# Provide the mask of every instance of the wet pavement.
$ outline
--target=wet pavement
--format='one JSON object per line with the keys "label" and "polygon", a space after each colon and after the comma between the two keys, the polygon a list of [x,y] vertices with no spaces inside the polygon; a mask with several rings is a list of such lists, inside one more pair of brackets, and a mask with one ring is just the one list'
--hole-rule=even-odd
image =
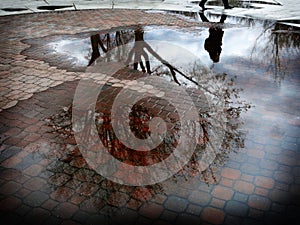
{"label": "wet pavement", "polygon": [[[0,208],[1,224],[183,224],[297,224],[300,210],[300,156],[299,79],[300,69],[299,30],[276,22],[245,19],[236,17],[194,13],[189,14],[146,12],[135,10],[94,10],[88,11],[23,15],[0,18],[1,28],[0,39],[1,103]],[[199,121],[203,132],[194,136],[197,147],[190,161],[174,175],[163,181],[153,184],[135,186],[120,184],[123,178],[129,183],[143,173],[124,175],[121,166],[111,177],[122,178],[114,182],[100,175],[97,166],[107,165],[105,160],[96,162],[96,167],[87,159],[78,142],[83,140],[72,131],[71,116],[74,97],[78,103],[89,103],[89,90],[78,95],[79,81],[92,77],[93,84],[104,85],[95,107],[97,133],[108,152],[124,164],[144,166],[156,164],[170,155],[178,132],[178,113],[163,97],[170,95],[180,102],[184,102],[179,90],[170,88],[178,81],[193,100],[200,115],[206,115]],[[166,120],[167,134],[164,144],[148,154],[141,150],[133,152],[118,141],[112,128],[111,109],[115,97],[123,88],[136,98],[146,92],[153,96],[139,101],[130,113],[130,127],[137,138],[146,139],[151,133],[147,124],[151,118],[159,116]],[[211,92],[227,103],[220,108],[225,110],[226,133],[217,156],[205,172],[197,159],[212,141],[210,129],[203,129],[215,119],[215,113],[203,111],[203,93]],[[150,65],[144,64],[144,74],[142,64],[126,66],[115,72],[113,62],[129,54],[138,38],[147,49]],[[165,80],[165,90],[159,89],[160,80],[143,83],[135,80],[158,75]],[[192,66],[196,57],[200,66],[197,70]],[[170,47],[174,50],[178,47],[177,54],[168,54]],[[183,77],[191,70],[195,72],[193,76]],[[127,46],[120,53],[117,46]],[[188,115],[188,107],[181,112]],[[157,41],[165,41],[163,47]],[[105,67],[110,62],[110,68]]]}

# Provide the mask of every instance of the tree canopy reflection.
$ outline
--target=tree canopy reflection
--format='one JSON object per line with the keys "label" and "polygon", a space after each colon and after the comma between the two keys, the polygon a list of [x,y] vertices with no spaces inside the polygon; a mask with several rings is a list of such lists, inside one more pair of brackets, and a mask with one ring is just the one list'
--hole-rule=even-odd
{"label": "tree canopy reflection", "polygon": [[[251,106],[244,101],[238,99],[240,90],[234,85],[234,78],[229,79],[226,74],[214,74],[208,69],[198,62],[192,62],[188,68],[181,68],[180,70],[158,54],[144,39],[144,31],[142,27],[137,27],[116,31],[102,35],[96,34],[91,37],[92,52],[89,66],[92,67],[101,61],[108,62],[122,60],[126,63],[127,67],[117,72],[118,76],[126,79],[126,73],[132,69],[135,71],[140,69],[140,75],[155,76],[169,76],[171,81],[183,86],[195,101],[201,101],[201,94],[198,90],[204,91],[211,107],[202,108],[198,107],[200,120],[197,122],[200,128],[194,137],[197,141],[197,147],[190,161],[174,178],[178,176],[188,177],[191,176],[200,176],[204,182],[215,182],[213,172],[213,168],[222,165],[226,160],[230,152],[237,151],[244,146],[245,133],[241,129],[242,121],[239,116],[243,111],[247,111]],[[177,144],[177,139],[179,132],[180,122],[173,107],[165,101],[153,97],[136,103],[131,110],[130,116],[130,127],[136,137],[143,139],[149,136],[149,127],[148,122],[157,115],[157,111],[169,125],[166,135],[162,142],[156,149],[149,151],[133,151],[118,140],[112,127],[110,110],[115,96],[121,88],[109,86],[100,93],[96,106],[96,111],[95,120],[99,136],[103,144],[108,150],[108,152],[120,161],[133,165],[140,165],[144,166],[154,164],[169,156]],[[208,146],[212,146],[216,156],[211,165],[205,170],[200,169],[198,162],[205,152]],[[64,133],[67,127],[61,127],[59,115],[51,118],[50,122],[60,133]],[[213,136],[222,130],[224,135],[221,146],[215,146]],[[69,114],[72,109],[68,109],[64,115],[64,119],[71,119]],[[158,61],[152,65],[150,64],[149,54]],[[123,45],[127,43],[131,44],[132,48]],[[69,127],[70,135],[73,134]],[[134,73],[138,77],[139,73]]]}

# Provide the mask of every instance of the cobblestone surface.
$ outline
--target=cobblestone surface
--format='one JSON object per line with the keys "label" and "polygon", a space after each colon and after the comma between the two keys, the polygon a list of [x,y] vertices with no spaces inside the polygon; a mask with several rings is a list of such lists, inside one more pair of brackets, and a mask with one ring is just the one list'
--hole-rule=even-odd
{"label": "cobblestone surface", "polygon": [[[187,179],[170,180],[153,186],[139,187],[122,186],[105,179],[89,168],[77,149],[72,146],[73,140],[64,140],[46,124],[44,119],[58,112],[59,108],[70,105],[79,79],[99,74],[63,70],[42,61],[42,52],[36,52],[34,59],[30,59],[21,53],[30,46],[23,41],[27,39],[41,39],[47,36],[74,34],[88,32],[92,34],[98,31],[122,26],[155,24],[160,25],[166,24],[183,27],[192,27],[197,25],[166,14],[155,14],[155,16],[136,10],[94,10],[89,11],[37,14],[23,16],[0,17],[0,88],[1,92],[0,101],[1,134],[0,139],[0,216],[1,224],[95,224],[99,223],[128,224],[248,224],[297,224],[300,210],[300,203],[299,124],[286,124],[284,135],[274,130],[269,136],[269,140],[262,138],[263,135],[255,132],[258,127],[268,127],[268,123],[262,125],[264,119],[253,121],[254,132],[250,129],[245,150],[231,156],[229,161],[215,173],[217,184],[206,185],[198,176]],[[72,158],[68,157],[67,152],[72,152]],[[258,83],[250,81],[250,87]],[[112,85],[120,82],[115,78]]]}

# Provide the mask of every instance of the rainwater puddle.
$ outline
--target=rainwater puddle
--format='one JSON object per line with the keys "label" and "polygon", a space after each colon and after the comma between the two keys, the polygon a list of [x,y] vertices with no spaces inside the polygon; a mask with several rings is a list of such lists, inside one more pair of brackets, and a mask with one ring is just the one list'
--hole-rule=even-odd
{"label": "rainwater puddle", "polygon": [[29,10],[26,8],[2,8],[3,11],[10,12],[17,12]]}
{"label": "rainwater puddle", "polygon": [[[72,107],[66,107],[60,113],[48,118],[49,125],[65,139],[65,144],[49,143],[42,141],[28,145],[26,155],[16,171],[10,172],[25,179],[28,189],[33,181],[40,187],[25,198],[25,203],[31,207],[43,205],[60,218],[71,214],[73,220],[80,223],[91,224],[102,222],[117,224],[123,224],[124,218],[132,224],[140,224],[147,218],[146,222],[161,221],[195,224],[208,220],[213,223],[219,223],[227,219],[219,208],[238,219],[253,208],[249,199],[259,198],[263,192],[254,195],[254,186],[265,185],[259,190],[267,190],[266,203],[273,201],[289,204],[288,200],[293,194],[280,192],[280,200],[277,193],[267,195],[280,188],[292,186],[297,182],[283,171],[298,171],[300,128],[299,116],[300,108],[300,67],[299,30],[276,22],[197,13],[182,16],[194,21],[207,22],[199,27],[185,28],[166,26],[138,26],[118,28],[97,33],[68,36],[47,37],[42,40],[26,40],[33,46],[24,52],[28,56],[37,49],[44,53],[41,59],[55,66],[73,71],[86,71],[97,80],[101,73],[109,71],[104,65],[118,65],[131,54],[139,56],[135,62],[126,64],[111,75],[98,94],[93,114],[85,107],[76,128],[72,127]],[[174,151],[183,125],[180,121],[180,111],[173,106],[177,102],[186,102],[171,84],[182,87],[192,99],[201,118],[187,132],[191,142],[184,142],[187,146],[194,142],[196,147],[191,159],[175,174],[164,181],[149,185],[123,185],[139,179],[148,179],[141,175],[144,171],[142,167],[152,166],[168,158]],[[153,128],[159,133],[167,130],[166,136],[159,136],[162,143],[153,150],[146,152],[142,144],[136,149],[132,149],[118,139],[112,124],[117,119],[118,125],[127,120],[130,129],[136,138],[145,140],[150,136]],[[96,164],[84,155],[74,137],[74,131],[81,131],[88,136],[79,138],[97,137],[103,145],[92,145],[89,154],[104,148],[123,165],[112,167],[108,157],[94,157]],[[128,112],[128,116],[121,114],[112,119],[111,110],[114,100],[120,92],[125,96],[134,96],[138,99]],[[203,158],[208,150],[211,145],[215,156],[203,172]],[[166,127],[158,125],[150,129],[149,121],[158,116],[166,120]],[[206,211],[212,209],[221,214],[221,221],[215,221],[205,217]],[[105,179],[97,170],[100,165],[107,169],[117,180]],[[78,103],[89,102],[89,91],[94,87],[86,86],[82,91],[82,99],[77,99]],[[40,163],[41,172],[29,168],[24,174],[20,172],[26,164]],[[137,81],[138,78],[153,77],[161,77],[170,84],[162,83],[158,78],[150,83]],[[138,173],[127,174],[124,170],[124,164],[138,167]],[[86,125],[89,118],[96,127],[96,132]],[[266,214],[270,207],[262,207],[260,198],[257,203]],[[137,98],[147,91],[153,95],[141,99]],[[189,114],[189,105],[183,105],[185,113]],[[167,102],[172,99],[178,100],[172,105]],[[263,179],[268,179],[269,183],[258,183]],[[42,46],[38,43],[48,43]]]}
{"label": "rainwater puddle", "polygon": [[[101,32],[90,36],[82,33],[79,37],[73,36],[62,36],[50,38],[46,46],[57,67],[62,59],[68,59],[73,65],[66,69],[80,69],[91,73],[104,72],[103,64],[124,61],[131,54],[140,54],[140,60],[128,66],[133,69],[144,73],[141,77],[157,75],[169,81],[191,88],[204,87],[204,93],[211,88],[216,90],[221,95],[225,94],[216,86],[224,85],[231,95],[227,101],[236,109],[244,109],[248,110],[248,106],[253,106],[249,113],[238,112],[238,116],[230,119],[236,122],[235,129],[231,130],[232,135],[227,144],[229,151],[244,146],[245,137],[242,131],[251,131],[256,123],[261,125],[261,118],[267,126],[280,127],[284,130],[298,118],[299,82],[297,75],[300,69],[299,64],[299,47],[300,40],[299,29],[270,21],[265,21],[204,13],[184,13],[178,16],[192,20],[206,22],[205,27],[183,28],[164,26],[138,26],[118,28]],[[138,112],[132,112],[133,114],[148,118],[145,122],[142,118],[133,119],[142,123],[133,125],[132,130],[144,129],[146,133],[136,134],[136,136],[147,137],[148,127],[141,128],[155,115],[143,108],[139,108]],[[110,93],[118,93],[130,78],[118,73],[111,75],[117,79],[108,85],[113,85],[104,95],[106,100]],[[131,161],[138,158],[139,164],[143,161],[157,161],[149,156],[128,156],[130,150],[126,150],[126,160]],[[99,128],[104,136],[101,137],[104,141],[117,139],[109,127],[110,131]],[[262,128],[261,132],[268,132],[262,136],[268,136],[271,140],[273,129]],[[96,112],[105,116],[100,121],[110,121],[106,114],[107,110],[105,107],[103,111]],[[169,142],[164,145],[173,145],[174,138],[168,137]],[[135,43],[142,43],[141,49],[135,49]],[[230,79],[234,79],[234,87],[229,87]],[[115,145],[123,149],[127,148],[120,143]],[[233,140],[239,140],[239,142],[229,143]],[[137,91],[140,87],[131,87]],[[117,148],[111,152],[120,152]],[[250,135],[262,134],[256,130],[255,134]],[[282,139],[286,133],[282,131]],[[103,127],[108,128],[109,122]],[[114,99],[114,94],[108,99]],[[122,161],[122,156],[116,157]],[[59,56],[56,63],[55,56]],[[241,100],[234,100],[235,96]],[[122,78],[128,80],[121,82]],[[211,87],[211,82],[216,84]],[[108,132],[112,136],[106,136]],[[112,146],[107,142],[106,146]],[[99,105],[103,105],[100,100]],[[152,104],[151,108],[155,108]]]}
{"label": "rainwater puddle", "polygon": [[47,5],[45,6],[38,6],[37,9],[42,10],[50,10],[63,9],[67,8],[74,7],[73,5]]}

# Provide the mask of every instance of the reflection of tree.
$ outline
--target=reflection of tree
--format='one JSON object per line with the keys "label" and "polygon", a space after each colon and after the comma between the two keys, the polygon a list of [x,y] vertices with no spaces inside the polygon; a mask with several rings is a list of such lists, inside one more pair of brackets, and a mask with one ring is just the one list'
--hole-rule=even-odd
{"label": "reflection of tree", "polygon": [[[198,89],[202,90],[207,94],[210,107],[204,108],[199,107],[199,114],[200,120],[193,125],[198,129],[196,138],[198,144],[195,152],[191,160],[179,174],[186,176],[197,175],[201,172],[204,180],[209,183],[208,175],[213,177],[213,165],[219,166],[225,161],[229,152],[243,147],[244,138],[243,134],[240,130],[240,123],[239,116],[241,112],[249,108],[248,103],[236,101],[239,95],[239,90],[234,87],[234,83],[232,79],[229,80],[226,75],[217,75],[213,74],[201,65],[196,63],[188,68],[184,74],[161,57],[153,49],[148,43],[144,41],[144,32],[141,28],[137,28],[134,33],[135,40],[132,48],[126,52],[122,52],[127,56],[113,57],[114,52],[120,53],[117,48],[109,55],[110,59],[127,59],[125,65],[133,64],[133,68],[137,71],[139,64],[143,72],[161,75],[164,71],[153,73],[150,68],[149,53],[160,62],[159,63],[168,68],[173,77],[175,82],[180,84],[175,75],[179,74],[186,79],[192,82],[193,88],[188,88],[187,91],[192,96],[193,100],[201,98]],[[155,149],[151,151],[133,151],[122,144],[118,139],[115,134],[111,124],[111,116],[109,112],[111,105],[107,99],[114,99],[114,96],[108,98],[112,92],[116,94],[117,88],[111,88],[100,94],[105,99],[99,98],[97,104],[97,115],[95,115],[98,133],[101,140],[110,153],[112,155],[119,160],[134,165],[149,165],[157,163],[168,156],[176,146],[180,123],[176,114],[176,110],[166,102],[153,98],[147,99],[143,102],[136,103],[130,114],[130,127],[135,136],[141,139],[146,139],[149,135],[149,129],[148,124],[151,119],[157,116],[156,112],[160,112],[159,116],[164,120],[169,122],[171,126],[169,127],[168,132],[160,145]],[[128,42],[124,41],[122,34],[126,33],[126,31],[120,31],[112,38],[106,36],[106,43],[98,37],[93,37],[95,51],[97,51],[96,47],[100,46],[103,51],[116,47]],[[208,146],[212,148],[216,157],[206,171],[201,171],[198,163]],[[221,147],[216,145],[213,135],[217,135],[222,132],[222,138]],[[58,129],[62,123],[52,118],[55,129],[63,133],[66,127]],[[68,122],[68,126],[69,130],[71,126]],[[123,68],[127,71],[129,68]]]}
{"label": "reflection of tree", "polygon": [[152,55],[154,57],[161,63],[168,68],[175,82],[180,85],[180,83],[176,77],[176,73],[180,74],[181,75],[187,79],[193,82],[195,82],[187,76],[161,57],[160,55],[156,53],[153,49],[148,43],[144,41],[144,33],[143,29],[139,27],[135,31],[135,42],[134,46],[130,51],[128,55],[128,57],[125,63],[127,66],[131,61],[133,56],[133,65],[135,70],[137,70],[139,63],[143,72],[146,72],[142,59],[142,56],[144,59],[146,64],[147,72],[147,73],[151,74],[150,63],[148,53]]}
{"label": "reflection of tree", "polygon": [[[255,44],[252,50],[252,55],[255,53],[262,55],[265,63],[267,58],[269,61],[268,70],[273,72],[274,77],[275,81],[280,82],[284,78],[288,65],[288,57],[294,54],[299,54],[300,45],[300,41],[299,28],[287,26],[276,22],[275,23],[266,21],[263,25],[264,29],[262,33],[257,37]],[[267,42],[263,48],[261,50],[259,47],[261,43]]]}
{"label": "reflection of tree", "polygon": [[91,58],[89,62],[88,66],[91,66],[101,55],[99,47],[102,49],[103,53],[104,54],[108,52],[108,55],[105,57],[107,61],[110,61],[110,57],[109,53],[112,49],[126,44],[132,40],[133,38],[133,34],[132,29],[127,29],[129,30],[124,30],[103,34],[97,34],[93,35],[90,37],[92,49]]}

